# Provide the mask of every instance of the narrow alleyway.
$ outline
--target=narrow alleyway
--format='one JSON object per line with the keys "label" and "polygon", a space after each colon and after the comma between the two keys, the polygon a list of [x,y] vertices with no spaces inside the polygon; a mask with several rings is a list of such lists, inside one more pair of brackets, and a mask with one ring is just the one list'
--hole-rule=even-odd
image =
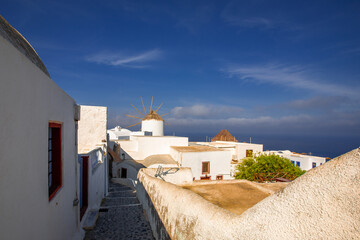
{"label": "narrow alleyway", "polygon": [[128,187],[123,185],[110,182],[109,194],[101,206],[98,219],[94,229],[86,233],[85,240],[110,240],[127,239],[132,240],[139,239],[154,239],[152,233],[149,222],[145,218],[142,207],[136,196],[136,191],[135,191]]}

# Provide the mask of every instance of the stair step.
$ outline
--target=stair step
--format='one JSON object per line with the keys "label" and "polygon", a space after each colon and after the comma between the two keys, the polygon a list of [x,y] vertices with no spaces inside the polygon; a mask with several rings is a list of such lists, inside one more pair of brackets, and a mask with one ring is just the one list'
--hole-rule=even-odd
{"label": "stair step", "polygon": [[96,224],[96,220],[97,220],[99,214],[98,211],[92,210],[90,210],[87,215],[86,219],[85,220],[82,228],[85,230],[90,230],[94,228]]}
{"label": "stair step", "polygon": [[111,187],[109,188],[109,192],[116,191],[131,190],[132,190],[132,189],[126,186],[122,186],[124,187]]}
{"label": "stair step", "polygon": [[136,192],[110,192],[108,196],[109,198],[120,197],[136,197]]}
{"label": "stair step", "polygon": [[137,198],[106,198],[104,202],[101,207],[114,206],[126,205],[133,204],[138,204],[139,202]]}

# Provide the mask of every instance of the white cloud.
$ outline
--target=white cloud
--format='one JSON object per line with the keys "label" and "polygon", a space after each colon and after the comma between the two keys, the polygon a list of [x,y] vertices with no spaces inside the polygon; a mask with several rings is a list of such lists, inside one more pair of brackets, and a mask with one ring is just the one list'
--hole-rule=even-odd
{"label": "white cloud", "polygon": [[149,51],[138,54],[131,55],[127,55],[120,53],[100,53],[86,58],[87,61],[114,66],[117,66],[133,68],[144,68],[148,66],[143,64],[152,61],[157,60],[161,57],[162,53],[159,49],[154,49]]}
{"label": "white cloud", "polygon": [[196,105],[182,107],[184,106],[182,106],[174,107],[171,111],[172,115],[178,118],[207,117],[217,118],[227,116],[232,116],[237,115],[243,111],[244,110],[240,107],[231,106],[217,105],[212,105],[194,104]]}
{"label": "white cloud", "polygon": [[260,17],[241,18],[241,17],[234,15],[223,15],[223,19],[228,23],[232,25],[234,25],[242,27],[253,28],[257,27],[262,28],[271,28],[275,27],[276,24],[271,20],[266,18]]}
{"label": "white cloud", "polygon": [[258,126],[262,125],[264,126],[275,125],[292,124],[306,121],[311,120],[311,117],[307,115],[296,115],[294,116],[286,116],[278,118],[267,116],[263,116],[251,118],[242,118],[236,117],[216,119],[207,118],[203,119],[197,118],[172,118],[166,119],[170,124],[176,126],[190,126],[188,127],[205,126],[209,127],[212,125],[228,127],[231,126],[241,127]]}
{"label": "white cloud", "polygon": [[271,65],[259,66],[237,66],[228,68],[226,71],[231,76],[236,76],[243,80],[256,81],[260,83],[268,83],[280,85],[308,90],[334,95],[339,95],[343,96],[345,95],[358,96],[358,89],[348,87],[331,83],[322,82],[316,81],[306,76],[306,72],[303,67],[295,66],[287,66],[276,64],[269,64]]}

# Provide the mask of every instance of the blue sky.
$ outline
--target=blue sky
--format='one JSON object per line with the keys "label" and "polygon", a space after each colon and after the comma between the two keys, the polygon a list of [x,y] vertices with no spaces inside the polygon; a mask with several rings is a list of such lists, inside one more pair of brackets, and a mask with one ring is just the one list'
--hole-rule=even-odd
{"label": "blue sky", "polygon": [[168,124],[165,130],[168,134],[187,135],[194,139],[205,140],[205,136],[213,136],[222,129],[226,128],[241,141],[248,141],[251,136],[256,143],[263,143],[265,149],[287,149],[300,152],[312,152],[319,155],[334,157],[360,145],[360,1],[180,1],[69,1],[3,0],[0,14],[30,42],[45,63],[53,80],[80,104],[108,106],[108,127],[117,125],[126,126],[137,122],[124,114],[137,114],[129,103],[141,108],[140,95],[149,109],[152,95],[156,106],[163,102],[160,113],[170,113],[164,118]]}

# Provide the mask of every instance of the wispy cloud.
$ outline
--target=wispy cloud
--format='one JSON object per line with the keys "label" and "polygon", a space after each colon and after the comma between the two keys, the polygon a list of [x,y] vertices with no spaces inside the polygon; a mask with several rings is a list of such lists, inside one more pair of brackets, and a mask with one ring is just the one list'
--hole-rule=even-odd
{"label": "wispy cloud", "polygon": [[282,105],[283,107],[290,108],[296,110],[307,110],[305,111],[312,110],[319,111],[323,110],[326,111],[335,109],[340,106],[344,104],[350,104],[348,103],[352,101],[351,100],[345,97],[341,96],[318,96],[308,99],[302,99],[296,100],[286,103]]}
{"label": "wispy cloud", "polygon": [[277,64],[270,64],[263,66],[236,66],[230,67],[225,70],[230,76],[237,76],[240,80],[249,81],[256,81],[260,83],[267,83],[280,85],[314,91],[327,94],[336,95],[345,95],[358,96],[359,90],[357,86],[352,87],[352,88],[345,86],[326,82],[322,82],[315,80],[310,76],[308,74],[304,67],[298,66],[289,66]]}
{"label": "wispy cloud", "polygon": [[244,110],[240,107],[232,106],[216,105],[212,105],[194,104],[196,105],[188,106],[180,106],[174,107],[171,111],[171,113],[174,117],[179,118],[190,118],[195,117],[202,118],[206,118],[210,117],[215,118],[222,118],[225,116],[232,116],[237,115],[243,111]]}
{"label": "wispy cloud", "polygon": [[258,17],[242,18],[235,15],[223,15],[225,22],[229,23],[229,24],[243,27],[250,28],[257,28],[255,27],[270,29],[268,28],[272,28],[276,25],[274,21],[266,18],[260,17]]}
{"label": "wispy cloud", "polygon": [[122,53],[100,53],[90,56],[86,58],[87,61],[92,62],[114,66],[118,66],[132,68],[145,68],[150,66],[145,64],[151,61],[158,60],[162,55],[162,51],[161,51],[157,49],[152,49],[154,50],[147,51],[142,53],[130,55],[126,55]]}

